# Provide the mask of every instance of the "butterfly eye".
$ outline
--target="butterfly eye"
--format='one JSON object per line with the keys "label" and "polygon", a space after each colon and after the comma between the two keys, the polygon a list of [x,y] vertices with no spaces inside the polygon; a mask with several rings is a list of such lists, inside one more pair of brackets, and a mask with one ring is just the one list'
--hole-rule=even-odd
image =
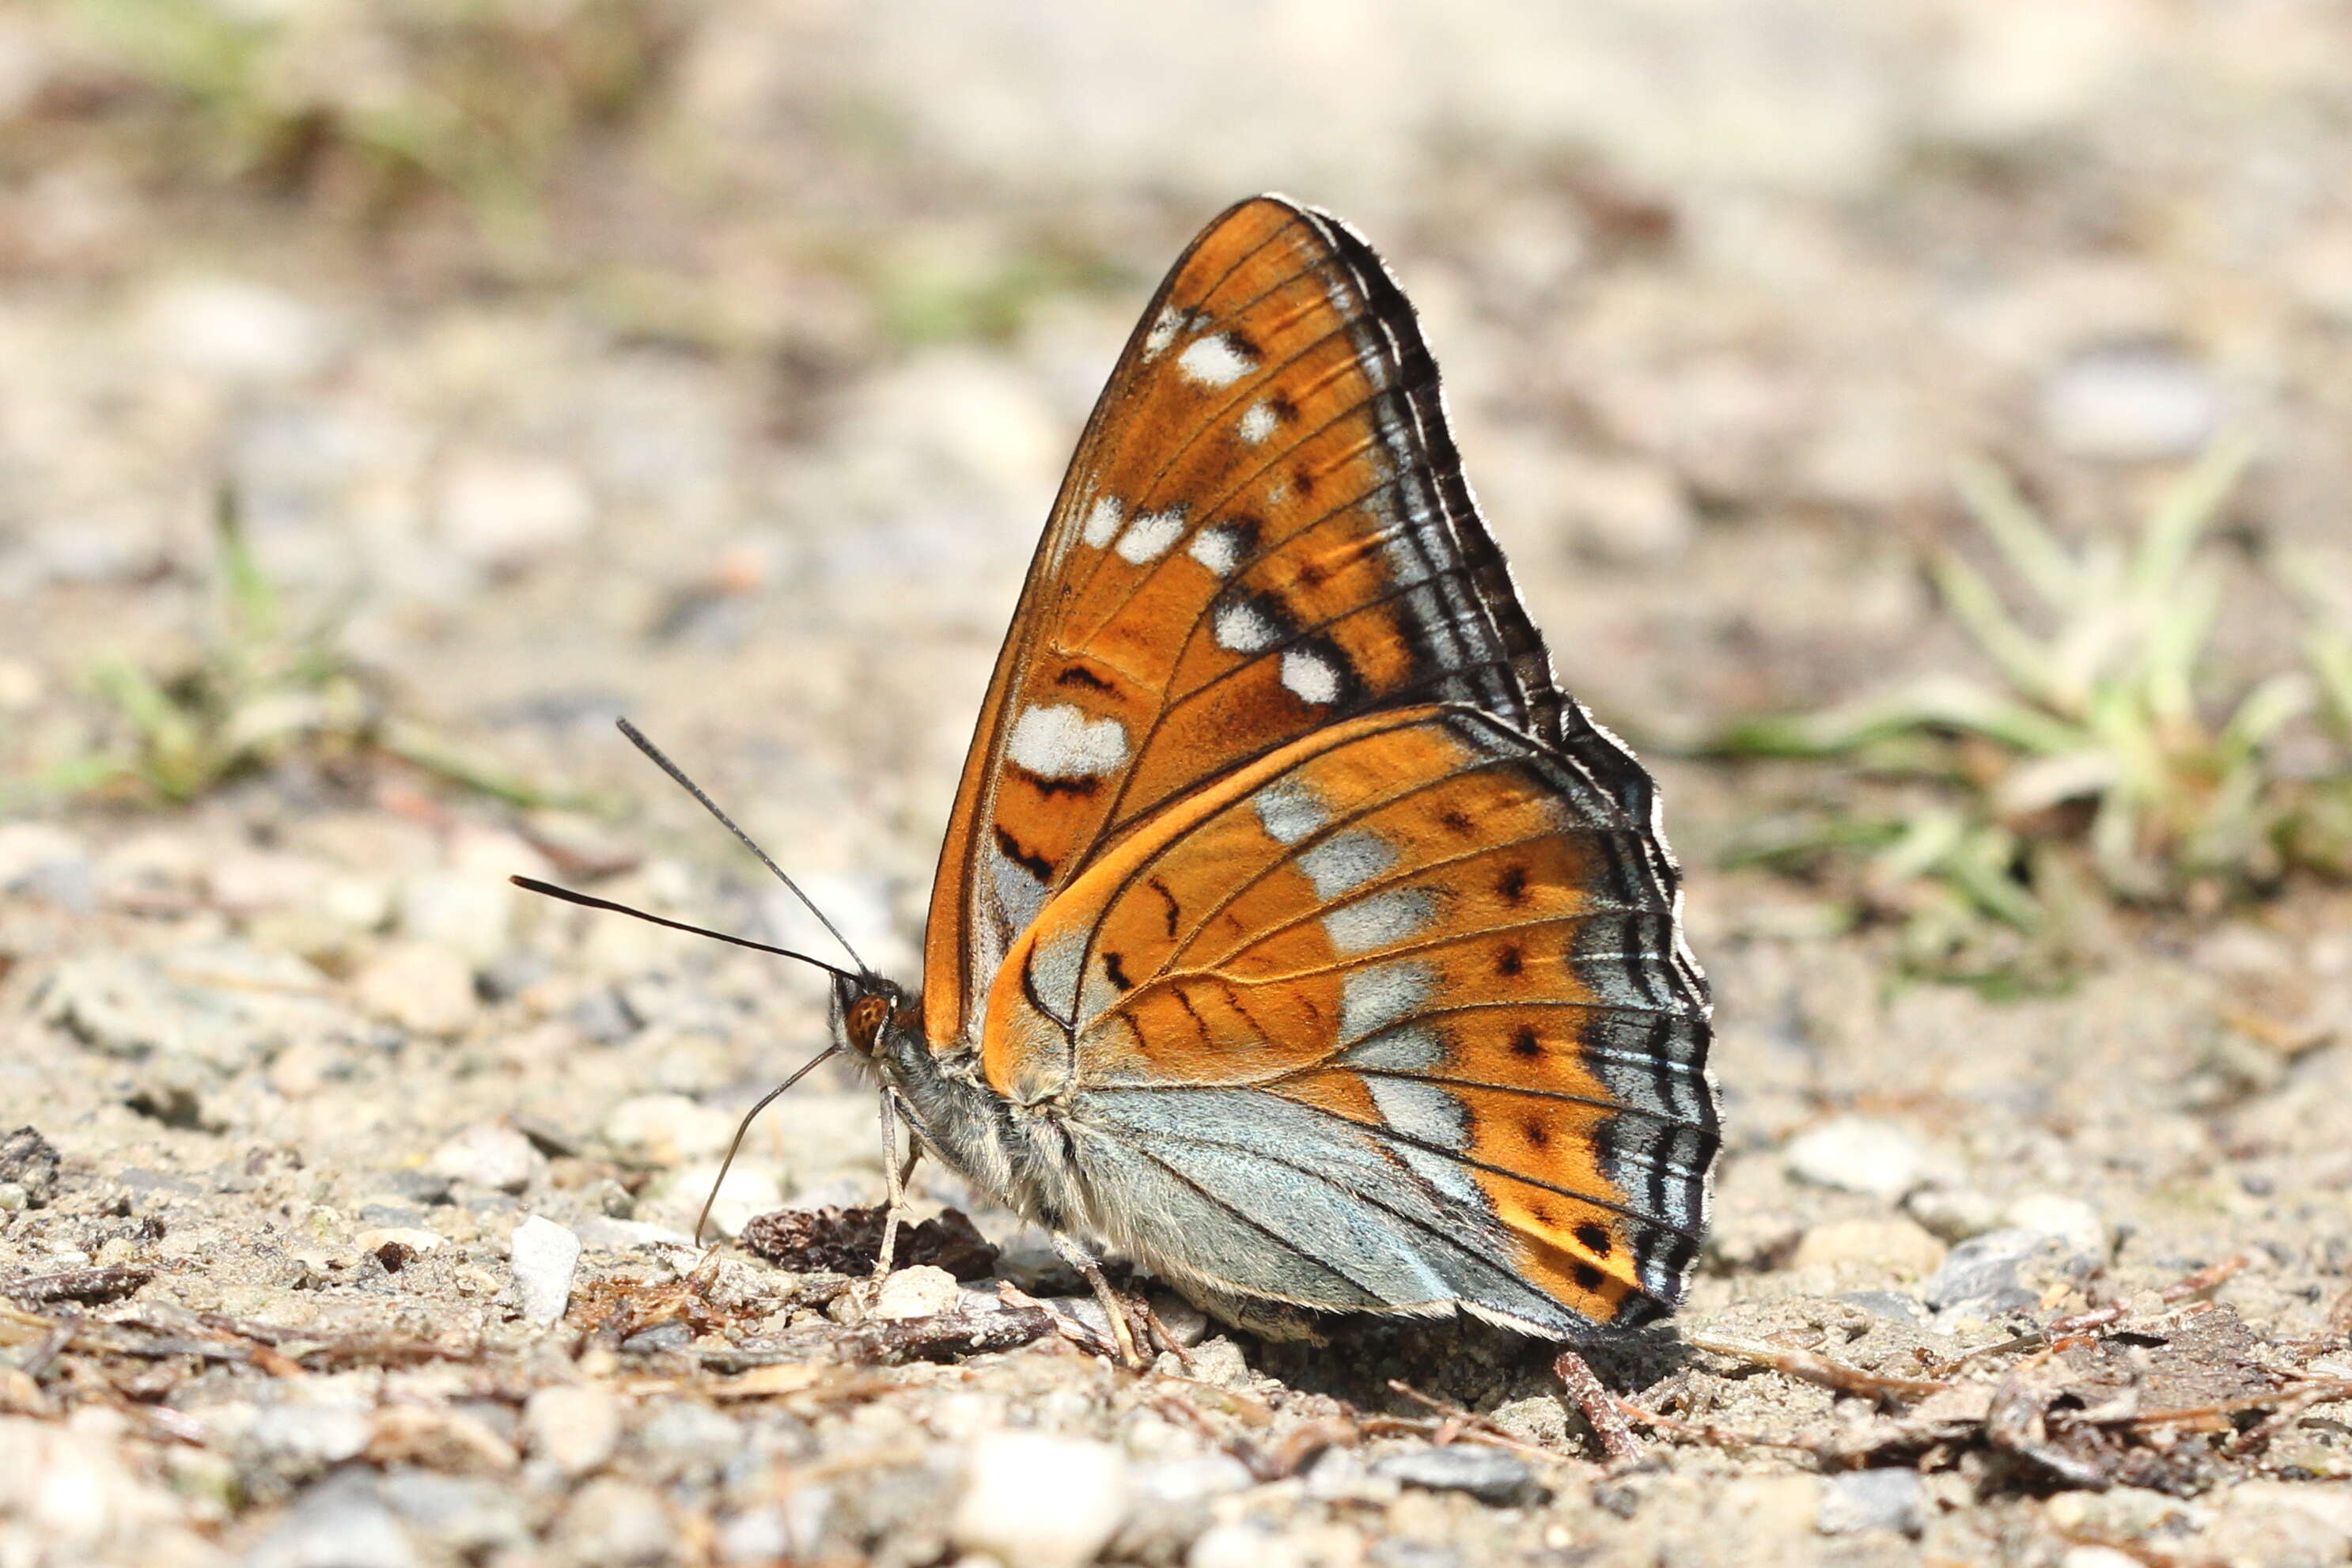
{"label": "butterfly eye", "polygon": [[849,1005],[845,1016],[845,1026],[850,1045],[861,1053],[871,1055],[875,1049],[879,1034],[892,1010],[891,999],[878,993],[869,992],[860,995]]}

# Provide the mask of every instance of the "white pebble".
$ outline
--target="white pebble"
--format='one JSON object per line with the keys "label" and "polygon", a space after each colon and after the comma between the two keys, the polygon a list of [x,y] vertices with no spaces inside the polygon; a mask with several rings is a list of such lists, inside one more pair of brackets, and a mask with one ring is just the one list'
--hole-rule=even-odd
{"label": "white pebble", "polygon": [[1186,1568],[1297,1568],[1305,1561],[1298,1548],[1262,1524],[1238,1521],[1216,1525],[1204,1531],[1193,1543],[1185,1559]]}
{"label": "white pebble", "polygon": [[867,1317],[886,1321],[904,1321],[933,1317],[955,1308],[962,1295],[960,1285],[951,1273],[934,1266],[916,1266],[894,1271],[881,1283]]}
{"label": "white pebble", "polygon": [[581,1247],[580,1240],[570,1229],[535,1214],[517,1227],[511,1239],[511,1267],[523,1317],[533,1325],[550,1326],[561,1319],[567,1306]]}
{"label": "white pebble", "polygon": [[595,1384],[550,1384],[531,1393],[523,1411],[522,1433],[531,1457],[548,1461],[567,1476],[576,1477],[595,1469],[609,1460],[618,1444],[622,1424],[620,1403],[608,1390]]}
{"label": "white pebble", "polygon": [[320,367],[332,352],[336,333],[326,319],[306,303],[274,287],[234,279],[189,279],[172,283],[155,296],[148,307],[148,325],[157,348],[172,362],[207,375],[261,382],[298,379]]}
{"label": "white pebble", "polygon": [[487,1123],[467,1128],[442,1143],[426,1161],[426,1170],[431,1174],[494,1190],[520,1194],[545,1167],[545,1160],[520,1131],[507,1126]]}
{"label": "white pebble", "polygon": [[950,1534],[959,1546],[1028,1568],[1076,1568],[1093,1560],[1112,1537],[1127,1509],[1129,1483],[1126,1460],[1107,1443],[1010,1430],[982,1437],[971,1449],[965,1489],[953,1515]]}
{"label": "white pebble", "polygon": [[494,571],[515,570],[574,542],[588,531],[595,512],[595,499],[583,479],[570,468],[551,460],[529,457],[478,454],[459,458],[446,474],[439,501],[439,521],[444,540],[455,552],[478,566]]}
{"label": "white pebble", "polygon": [[367,1012],[420,1034],[446,1036],[460,1033],[474,1017],[478,1005],[471,968],[457,954],[441,947],[415,942],[389,942],[360,973],[353,987],[358,1000]]}
{"label": "white pebble", "polygon": [[2080,457],[2131,461],[2186,456],[2205,445],[2221,420],[2220,396],[2204,369],[2194,363],[2165,350],[2134,349],[2099,350],[2063,367],[2048,382],[2042,398],[2042,419],[2052,441],[2063,451]]}
{"label": "white pebble", "polygon": [[2020,1197],[2006,1207],[2000,1219],[2003,1225],[2063,1240],[2072,1252],[2103,1257],[2106,1247],[2106,1229],[2097,1211],[2087,1202],[2053,1194],[2033,1194]]}
{"label": "white pebble", "polygon": [[1796,1138],[1787,1148],[1785,1159],[1791,1174],[1816,1184],[1895,1200],[1919,1184],[1927,1164],[1927,1154],[1917,1139],[1901,1126],[1864,1117],[1842,1116],[1829,1121]]}

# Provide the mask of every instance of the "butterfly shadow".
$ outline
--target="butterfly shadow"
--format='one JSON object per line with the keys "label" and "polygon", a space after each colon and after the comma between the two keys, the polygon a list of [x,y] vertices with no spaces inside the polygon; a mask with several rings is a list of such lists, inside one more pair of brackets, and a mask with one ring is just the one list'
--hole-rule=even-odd
{"label": "butterfly shadow", "polygon": [[[1471,1319],[1337,1317],[1318,1321],[1328,1343],[1269,1341],[1237,1331],[1234,1336],[1252,1366],[1295,1390],[1334,1396],[1364,1412],[1424,1416],[1430,1408],[1412,1394],[1483,1415],[1528,1398],[1561,1398],[1564,1391],[1552,1365],[1562,1346]],[[1625,1395],[1650,1388],[1681,1370],[1690,1357],[1690,1348],[1669,1326],[1574,1347],[1609,1391]]]}

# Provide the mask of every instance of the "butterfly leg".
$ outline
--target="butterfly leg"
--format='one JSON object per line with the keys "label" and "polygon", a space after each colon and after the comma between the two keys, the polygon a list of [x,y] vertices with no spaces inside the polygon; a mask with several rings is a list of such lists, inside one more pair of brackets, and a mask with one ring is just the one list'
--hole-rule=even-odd
{"label": "butterfly leg", "polygon": [[1614,1399],[1585,1360],[1573,1350],[1562,1349],[1553,1363],[1553,1372],[1587,1421],[1606,1458],[1613,1464],[1626,1464],[1640,1459],[1641,1450]]}
{"label": "butterfly leg", "polygon": [[1138,1348],[1127,1301],[1112,1288],[1097,1260],[1082,1245],[1055,1230],[1051,1237],[1057,1254],[1087,1281],[1109,1321],[1122,1363],[1131,1369],[1141,1369],[1147,1363]]}
{"label": "butterfly leg", "polygon": [[906,1203],[907,1184],[920,1156],[920,1143],[909,1139],[905,1160],[900,1159],[897,1109],[892,1096],[886,1091],[881,1095],[879,1116],[883,1140],[886,1185],[886,1223],[875,1269],[875,1278],[886,1278],[892,1270],[897,1237]]}

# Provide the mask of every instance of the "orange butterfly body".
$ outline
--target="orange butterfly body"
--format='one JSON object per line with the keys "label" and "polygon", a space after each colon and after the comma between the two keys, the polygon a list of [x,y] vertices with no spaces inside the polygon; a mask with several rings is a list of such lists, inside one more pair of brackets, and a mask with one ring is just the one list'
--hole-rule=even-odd
{"label": "orange butterfly body", "polygon": [[840,983],[847,1035],[927,1147],[992,1195],[1056,1231],[1118,1247],[1227,1320],[1281,1332],[1307,1311],[1470,1312],[1557,1340],[1642,1324],[1680,1300],[1703,1233],[1717,1135],[1706,985],[1680,935],[1678,872],[1657,831],[1653,783],[1625,750],[1562,694],[1462,476],[1412,308],[1367,244],[1328,215],[1260,196],[1215,219],[1178,262],[1131,338],[1086,430],[1031,570],[968,757],[932,899],[920,1003],[872,975]]}

